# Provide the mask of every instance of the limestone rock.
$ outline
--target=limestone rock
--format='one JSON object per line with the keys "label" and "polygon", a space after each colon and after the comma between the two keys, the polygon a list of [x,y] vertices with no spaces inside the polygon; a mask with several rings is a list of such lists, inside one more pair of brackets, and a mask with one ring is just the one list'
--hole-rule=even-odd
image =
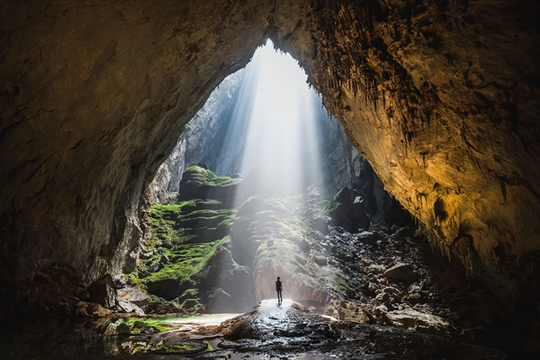
{"label": "limestone rock", "polygon": [[378,241],[383,240],[386,238],[380,232],[374,231],[375,232],[369,231],[363,231],[358,234],[358,240],[359,240],[363,243],[371,245],[376,245]]}
{"label": "limestone rock", "polygon": [[413,282],[418,280],[418,275],[414,271],[411,265],[408,264],[398,263],[385,271],[382,275],[391,280],[398,281]]}
{"label": "limestone rock", "polygon": [[149,293],[157,295],[167,300],[171,300],[181,295],[185,289],[189,288],[188,284],[183,285],[179,283],[177,279],[166,279],[164,280],[150,281],[146,283],[147,288]]}
{"label": "limestone rock", "polygon": [[77,304],[75,311],[76,316],[86,318],[99,318],[108,317],[112,315],[112,311],[103,307],[99,304],[92,302],[82,302],[82,301]]}
{"label": "limestone rock", "polygon": [[419,312],[413,309],[406,309],[404,310],[398,310],[390,311],[385,314],[387,321],[392,325],[400,328],[409,329],[414,329],[421,332],[440,335],[444,334],[448,331],[449,323],[438,316]]}
{"label": "limestone rock", "polygon": [[352,221],[349,215],[352,206],[356,196],[356,193],[349,187],[345,187],[338,192],[338,194],[331,201],[329,205],[331,208],[329,214],[335,224],[342,227],[346,230],[350,232],[355,232],[357,229],[355,225]]}
{"label": "limestone rock", "polygon": [[232,296],[221,288],[219,288],[211,291],[207,298],[207,305],[206,310],[210,313],[222,312],[223,309],[231,308],[231,305],[234,305]]}
{"label": "limestone rock", "polygon": [[358,197],[356,197],[349,211],[348,215],[352,223],[357,230],[362,229],[369,230],[370,224],[370,218],[366,212],[364,207],[363,200]]}
{"label": "limestone rock", "polygon": [[145,315],[144,311],[138,306],[136,304],[129,301],[120,296],[118,296],[116,300],[117,303],[120,308],[124,311],[128,313],[132,313],[133,312],[141,316]]}
{"label": "limestone rock", "polygon": [[313,261],[317,264],[321,266],[323,266],[327,265],[327,261],[326,258],[320,255],[316,255],[313,257]]}
{"label": "limestone rock", "polygon": [[346,301],[341,301],[335,308],[334,314],[332,316],[340,320],[353,321],[368,324],[375,323],[375,319],[373,315],[368,311],[366,307],[360,304],[354,302]]}
{"label": "limestone rock", "polygon": [[88,286],[88,290],[90,301],[94,302],[103,306],[107,308],[113,308],[116,304],[116,298],[117,294],[114,285],[114,283],[110,275],[108,274],[97,280]]}
{"label": "limestone rock", "polygon": [[149,300],[148,296],[137,287],[135,286],[128,286],[130,287],[125,287],[116,291],[119,297],[132,303],[138,306],[143,306],[148,304]]}
{"label": "limestone rock", "polygon": [[[120,275],[128,257],[135,249],[139,230],[138,205],[140,196],[167,155],[173,149],[182,130],[220,81],[245,65],[264,38],[269,36],[280,50],[287,51],[303,66],[313,87],[322,94],[324,106],[342,122],[355,147],[367,158],[385,189],[418,219],[429,239],[447,254],[453,254],[511,309],[521,309],[516,300],[538,304],[537,277],[540,223],[540,168],[536,163],[540,148],[540,86],[538,14],[538,1],[452,1],[426,2],[317,0],[283,1],[258,0],[219,6],[207,1],[192,2],[165,1],[133,4],[88,0],[88,6],[72,7],[68,1],[34,2],[2,1],[0,7],[2,30],[0,112],[0,209],[1,263],[5,273],[33,262],[68,264],[81,272],[88,283],[108,273]],[[522,318],[529,329],[538,315],[533,305]]]}

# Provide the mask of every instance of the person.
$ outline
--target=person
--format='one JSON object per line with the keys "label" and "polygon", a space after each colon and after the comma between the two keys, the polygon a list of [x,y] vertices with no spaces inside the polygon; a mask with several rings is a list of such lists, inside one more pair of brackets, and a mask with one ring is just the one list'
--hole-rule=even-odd
{"label": "person", "polygon": [[276,289],[278,297],[278,302],[282,302],[283,301],[282,296],[282,284],[280,280],[280,277],[277,277],[276,285]]}

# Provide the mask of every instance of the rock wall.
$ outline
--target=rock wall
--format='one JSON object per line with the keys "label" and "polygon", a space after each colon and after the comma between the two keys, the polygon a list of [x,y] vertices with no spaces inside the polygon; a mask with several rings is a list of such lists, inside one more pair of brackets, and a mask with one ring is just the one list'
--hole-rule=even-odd
{"label": "rock wall", "polygon": [[421,222],[434,243],[454,254],[509,304],[533,314],[538,298],[538,274],[540,194],[539,139],[540,38],[537,18],[540,4],[535,1],[372,0],[199,1],[132,2],[87,0],[79,2],[6,0],[0,4],[0,104],[0,230],[2,265],[12,272],[21,272],[27,262],[71,264],[90,280],[106,272],[121,272],[128,253],[136,257],[138,230],[136,213],[140,195],[175,144],[184,126],[221,80],[247,63],[256,46],[268,35],[278,47],[291,53],[305,69],[313,86],[322,94],[325,106],[341,121],[354,144],[368,160],[386,188]]}
{"label": "rock wall", "polygon": [[78,5],[60,1],[30,1],[22,5],[17,1],[5,1],[0,6],[2,30],[1,71],[3,81],[1,93],[1,162],[0,228],[3,263],[12,271],[22,271],[27,261],[38,261],[44,265],[57,262],[71,264],[89,280],[107,272],[122,272],[126,254],[137,247],[133,240],[138,238],[137,205],[141,193],[151,180],[159,165],[173,149],[185,123],[192,117],[223,78],[246,64],[265,35],[265,16],[272,11],[273,3],[261,1],[243,4],[212,1],[196,3],[171,1],[122,3],[118,2],[86,1]]}
{"label": "rock wall", "polygon": [[[342,121],[352,140],[371,164],[385,186],[420,222],[432,240],[445,251],[454,253],[470,272],[474,272],[504,300],[523,295],[513,289],[535,280],[538,269],[535,264],[524,271],[524,263],[538,260],[539,169],[535,164],[538,151],[538,89],[539,69],[534,65],[538,60],[538,26],[530,15],[538,11],[539,3],[527,1],[507,2],[469,1],[465,2],[435,1],[403,2],[390,1],[346,2],[318,1],[313,9],[314,16],[293,30],[290,12],[274,14],[274,35],[277,45],[291,52],[310,73],[310,80],[322,94],[326,106]],[[315,39],[311,42],[301,41],[308,36]]]}
{"label": "rock wall", "polygon": [[[219,168],[218,174],[224,175],[238,172],[239,157],[238,147],[224,144],[228,137],[230,123],[244,74],[243,69],[225,78],[208,98],[204,105],[189,122],[172,152],[159,168],[150,186],[151,199],[161,203],[167,203],[174,200],[177,196],[182,175],[186,166],[193,163],[205,163],[215,170]],[[242,136],[237,134],[237,138]]]}

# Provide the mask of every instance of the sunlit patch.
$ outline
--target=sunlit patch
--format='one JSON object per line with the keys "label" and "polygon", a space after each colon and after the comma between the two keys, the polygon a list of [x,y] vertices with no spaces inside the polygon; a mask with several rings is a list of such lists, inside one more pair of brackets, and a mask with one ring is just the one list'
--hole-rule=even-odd
{"label": "sunlit patch", "polygon": [[245,76],[233,116],[235,127],[244,126],[246,136],[240,168],[240,173],[246,175],[254,169],[263,169],[272,181],[275,191],[281,195],[293,195],[302,193],[308,185],[319,185],[322,179],[321,166],[321,154],[318,129],[319,120],[327,116],[320,99],[313,89],[308,88],[307,76],[290,55],[276,52],[270,40],[266,45],[257,50],[251,62],[246,68]]}

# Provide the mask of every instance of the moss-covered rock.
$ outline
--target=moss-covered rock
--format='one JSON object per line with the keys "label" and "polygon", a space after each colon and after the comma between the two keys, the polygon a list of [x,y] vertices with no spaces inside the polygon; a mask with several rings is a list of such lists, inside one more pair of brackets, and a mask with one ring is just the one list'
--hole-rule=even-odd
{"label": "moss-covered rock", "polygon": [[224,200],[228,202],[233,199],[236,191],[236,186],[240,181],[239,177],[227,176],[218,176],[203,164],[193,164],[185,169],[180,185],[180,189],[179,196],[180,200],[203,199],[213,199]]}

